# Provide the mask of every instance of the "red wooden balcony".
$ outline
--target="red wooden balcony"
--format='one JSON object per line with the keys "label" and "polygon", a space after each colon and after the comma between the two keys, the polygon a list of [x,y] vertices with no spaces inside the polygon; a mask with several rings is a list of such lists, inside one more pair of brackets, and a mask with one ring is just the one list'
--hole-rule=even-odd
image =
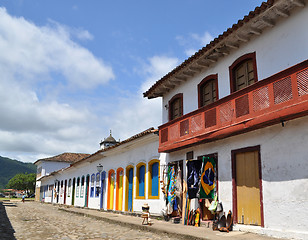
{"label": "red wooden balcony", "polygon": [[250,131],[278,123],[288,120],[303,116],[308,115],[308,60],[303,62],[245,88],[215,102],[207,106],[198,109],[181,117],[160,126],[159,131],[160,140],[159,145],[159,152],[170,152],[198,144],[209,142]]}

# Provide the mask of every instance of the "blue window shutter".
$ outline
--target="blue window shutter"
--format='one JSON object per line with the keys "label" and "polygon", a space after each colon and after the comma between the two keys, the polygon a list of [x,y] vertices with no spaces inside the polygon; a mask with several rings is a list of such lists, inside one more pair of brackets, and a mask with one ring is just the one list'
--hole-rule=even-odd
{"label": "blue window shutter", "polygon": [[145,167],[144,165],[140,167],[139,170],[139,196],[144,197],[144,181],[145,171]]}
{"label": "blue window shutter", "polygon": [[159,166],[158,162],[154,162],[156,163],[152,164],[152,177],[151,175],[152,179],[151,178],[152,182],[152,187],[151,192],[152,194],[150,195],[154,196],[158,196],[158,190],[159,186],[158,173]]}

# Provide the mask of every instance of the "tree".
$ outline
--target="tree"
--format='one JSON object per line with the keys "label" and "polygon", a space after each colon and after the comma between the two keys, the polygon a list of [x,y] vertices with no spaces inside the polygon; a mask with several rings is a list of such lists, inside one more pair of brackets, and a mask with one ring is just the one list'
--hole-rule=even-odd
{"label": "tree", "polygon": [[29,195],[35,191],[36,174],[34,173],[30,173],[32,174],[17,174],[12,178],[9,181],[6,187],[18,190],[24,190]]}

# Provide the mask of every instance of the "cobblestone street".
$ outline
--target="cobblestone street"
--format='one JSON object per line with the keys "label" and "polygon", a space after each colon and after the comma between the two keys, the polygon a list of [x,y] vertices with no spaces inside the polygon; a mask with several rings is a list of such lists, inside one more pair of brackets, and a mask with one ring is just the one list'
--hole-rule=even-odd
{"label": "cobblestone street", "polygon": [[[3,204],[6,208],[6,212],[10,222],[8,222],[6,217],[2,215],[5,213],[2,206],[1,217],[0,240],[10,239],[27,240],[37,239],[41,240],[54,239],[68,240],[72,239],[91,239],[95,240],[104,239],[176,239],[178,238],[171,238],[166,235],[143,231],[105,222],[106,221],[96,220],[92,218],[80,216],[74,214],[61,211],[55,206],[47,204],[41,204],[34,202],[30,202],[20,203],[22,202],[12,203],[4,202]],[[10,223],[14,229],[8,228]],[[13,231],[16,231],[13,237]]]}

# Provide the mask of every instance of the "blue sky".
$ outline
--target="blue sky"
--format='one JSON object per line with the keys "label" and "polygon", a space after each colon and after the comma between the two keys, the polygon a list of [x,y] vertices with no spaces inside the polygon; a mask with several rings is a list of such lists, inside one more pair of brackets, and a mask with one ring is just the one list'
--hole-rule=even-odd
{"label": "blue sky", "polygon": [[99,149],[99,142],[109,135],[110,128],[115,138],[123,140],[150,127],[158,127],[161,122],[161,99],[148,100],[142,97],[142,93],[148,89],[152,84],[209,42],[246,15],[262,2],[249,0],[223,0],[219,1],[199,0],[190,1],[176,0],[165,1],[117,0],[112,1],[94,0],[90,1],[56,0],[18,0],[14,1],[0,0],[0,114],[0,155],[27,162],[33,162],[40,158],[48,157],[65,152],[93,153]]}

